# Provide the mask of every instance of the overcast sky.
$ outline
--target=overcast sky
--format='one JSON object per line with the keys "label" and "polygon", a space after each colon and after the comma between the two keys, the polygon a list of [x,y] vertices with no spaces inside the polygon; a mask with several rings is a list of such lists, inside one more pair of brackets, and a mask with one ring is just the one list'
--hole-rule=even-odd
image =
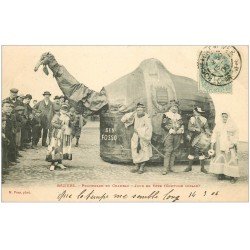
{"label": "overcast sky", "polygon": [[[14,87],[19,89],[22,94],[30,93],[34,99],[42,100],[42,93],[47,90],[51,92],[52,96],[62,94],[56,82],[51,73],[48,77],[42,72],[42,66],[36,74],[33,70],[42,53],[49,51],[53,54],[59,63],[65,66],[70,73],[80,82],[84,83],[90,88],[98,91],[104,86],[133,71],[144,60],[150,58],[158,58],[170,72],[174,74],[188,77],[197,81],[197,61],[198,55],[203,46],[128,46],[4,46],[2,49],[2,92],[3,99],[9,95],[9,89]],[[242,69],[238,77],[233,84],[233,94],[215,94],[211,95],[215,104],[216,112],[226,109],[230,111],[233,118],[240,128],[240,140],[247,140],[248,136],[248,47],[236,46],[242,57]]]}

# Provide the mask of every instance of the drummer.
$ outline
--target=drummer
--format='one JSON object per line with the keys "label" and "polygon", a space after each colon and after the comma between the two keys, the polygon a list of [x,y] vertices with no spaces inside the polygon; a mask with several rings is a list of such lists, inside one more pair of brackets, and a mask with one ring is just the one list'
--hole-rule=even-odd
{"label": "drummer", "polygon": [[199,107],[195,107],[193,111],[193,115],[190,119],[188,125],[188,129],[189,133],[188,137],[190,145],[189,146],[189,153],[188,157],[189,161],[188,167],[183,171],[188,172],[192,170],[192,168],[193,162],[196,156],[198,155],[200,162],[201,168],[201,172],[206,173],[208,172],[205,168],[205,157],[202,151],[198,146],[197,148],[195,141],[197,140],[198,143],[199,136],[203,133],[208,134],[206,135],[211,135],[207,120],[203,115],[205,112]]}

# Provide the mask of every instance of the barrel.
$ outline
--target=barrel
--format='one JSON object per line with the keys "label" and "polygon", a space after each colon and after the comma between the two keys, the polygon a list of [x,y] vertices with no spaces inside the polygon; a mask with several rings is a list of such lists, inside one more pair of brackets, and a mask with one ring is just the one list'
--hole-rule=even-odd
{"label": "barrel", "polygon": [[124,124],[121,122],[122,114],[112,113],[105,113],[100,115],[100,155],[103,160],[113,163],[127,163],[132,162],[132,159],[130,147],[130,141],[133,134],[133,128],[131,127],[125,130]]}
{"label": "barrel", "polygon": [[[215,114],[213,102],[209,94],[198,92],[198,83],[189,78],[175,75],[170,73],[158,59],[147,59],[141,63],[137,69],[129,74],[106,86],[105,89],[109,105],[107,112],[100,114],[100,155],[103,160],[112,163],[132,163],[132,159],[130,147],[130,143],[133,132],[133,126],[126,128],[121,121],[122,116],[126,113],[135,110],[137,102],[145,103],[146,108],[146,112],[150,115],[153,128],[153,134],[151,142],[153,146],[153,156],[150,161],[153,163],[162,163],[163,159],[162,154],[164,154],[163,141],[165,133],[161,127],[162,118],[164,113],[168,110],[170,101],[173,100],[178,100],[180,113],[183,119],[185,131],[188,129],[188,122],[193,113],[193,108],[197,106],[201,107],[205,112],[205,116],[208,120],[209,125],[212,130],[214,126]],[[187,161],[189,142],[185,132],[183,136],[181,145],[177,153],[176,161],[182,162]]]}

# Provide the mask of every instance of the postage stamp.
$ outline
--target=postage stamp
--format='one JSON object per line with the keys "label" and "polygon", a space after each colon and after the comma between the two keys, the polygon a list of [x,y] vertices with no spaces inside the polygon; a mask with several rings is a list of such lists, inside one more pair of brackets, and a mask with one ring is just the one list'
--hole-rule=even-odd
{"label": "postage stamp", "polygon": [[232,86],[233,82],[238,76],[240,74],[242,62],[240,52],[233,46],[207,46],[202,49],[199,55],[198,61],[199,75],[199,91],[205,93],[232,93]]}

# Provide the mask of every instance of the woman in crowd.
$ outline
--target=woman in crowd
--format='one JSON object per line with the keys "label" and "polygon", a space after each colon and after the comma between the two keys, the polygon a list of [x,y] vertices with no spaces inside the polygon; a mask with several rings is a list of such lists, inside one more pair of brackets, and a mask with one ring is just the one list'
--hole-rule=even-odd
{"label": "woman in crowd", "polygon": [[62,169],[66,169],[66,167],[62,164],[62,160],[72,160],[71,147],[71,126],[70,119],[68,115],[68,106],[64,104],[64,105],[61,106],[61,109],[57,108],[55,111],[55,113],[51,123],[52,127],[52,138],[50,144],[48,148],[48,153],[46,157],[47,161],[51,162],[50,170],[53,171],[56,165]]}
{"label": "woman in crowd", "polygon": [[222,112],[219,122],[216,125],[213,132],[211,140],[211,153],[214,153],[214,145],[216,145],[216,149],[215,156],[211,161],[210,168],[210,172],[218,175],[218,179],[221,180],[226,178],[226,176],[230,177],[231,183],[235,183],[237,179],[240,175],[239,172],[239,168],[237,155],[238,133],[238,129],[237,127],[231,118],[228,112]]}

